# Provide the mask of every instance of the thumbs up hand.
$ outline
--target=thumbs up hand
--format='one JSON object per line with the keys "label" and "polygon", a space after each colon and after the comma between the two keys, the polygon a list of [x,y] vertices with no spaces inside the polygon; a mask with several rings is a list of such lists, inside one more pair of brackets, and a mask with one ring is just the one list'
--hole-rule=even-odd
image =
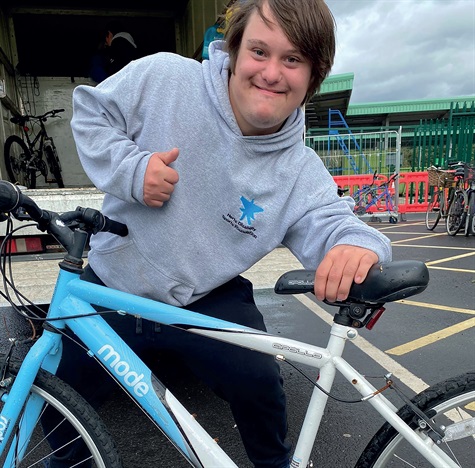
{"label": "thumbs up hand", "polygon": [[176,184],[179,179],[178,172],[169,165],[176,160],[180,152],[176,147],[171,150],[166,152],[159,152],[153,153],[149,160],[145,173],[144,180],[143,198],[146,205],[152,207],[162,207],[164,203],[169,200]]}

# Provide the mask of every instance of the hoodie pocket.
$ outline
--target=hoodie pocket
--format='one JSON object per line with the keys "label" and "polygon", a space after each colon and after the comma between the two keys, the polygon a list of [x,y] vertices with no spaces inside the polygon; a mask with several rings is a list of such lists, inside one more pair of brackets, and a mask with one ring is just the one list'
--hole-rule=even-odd
{"label": "hoodie pocket", "polygon": [[109,287],[173,305],[182,307],[189,303],[195,289],[195,286],[186,281],[162,271],[141,252],[133,240],[127,240],[119,245],[109,248],[94,248],[89,255],[89,262],[96,273],[105,283]]}

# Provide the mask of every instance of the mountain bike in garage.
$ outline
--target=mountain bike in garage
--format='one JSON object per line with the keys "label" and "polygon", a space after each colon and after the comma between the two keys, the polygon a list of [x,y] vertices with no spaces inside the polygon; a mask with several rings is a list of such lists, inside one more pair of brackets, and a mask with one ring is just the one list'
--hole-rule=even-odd
{"label": "mountain bike in garage", "polygon": [[[48,135],[45,124],[49,118],[57,117],[65,109],[54,109],[38,116],[26,115],[11,118],[10,121],[19,126],[22,132],[23,138],[13,134],[7,138],[4,145],[4,155],[6,170],[11,182],[31,189],[36,188],[36,178],[43,175],[46,183],[55,184],[60,188],[64,188],[60,162],[53,138]],[[38,129],[35,134],[33,129]],[[31,127],[27,123],[31,123]]]}

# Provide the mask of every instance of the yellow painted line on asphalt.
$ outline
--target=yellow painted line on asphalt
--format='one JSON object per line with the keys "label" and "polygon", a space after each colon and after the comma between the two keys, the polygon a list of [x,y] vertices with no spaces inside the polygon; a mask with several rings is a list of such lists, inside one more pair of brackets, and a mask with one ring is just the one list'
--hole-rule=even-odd
{"label": "yellow painted line on asphalt", "polygon": [[420,248],[435,249],[454,250],[475,251],[475,248],[464,247],[446,246],[436,246],[420,245],[402,244],[398,244],[394,242],[391,243],[396,247],[407,247]]}
{"label": "yellow painted line on asphalt", "polygon": [[454,268],[444,267],[429,266],[428,268],[431,269],[442,270],[456,272],[467,273],[474,274],[475,272],[475,270],[463,269]]}
{"label": "yellow painted line on asphalt", "polygon": [[404,299],[396,301],[396,302],[408,305],[425,308],[430,308],[434,309],[447,311],[461,313],[471,315],[475,315],[475,309],[456,308],[456,307],[447,306],[436,304],[426,303]]}
{"label": "yellow painted line on asphalt", "polygon": [[416,240],[425,239],[432,237],[437,237],[442,236],[447,234],[444,233],[431,233],[433,234],[429,234],[411,238],[407,239],[404,239],[397,241],[392,242],[392,244],[396,244],[404,242],[412,241]]}
{"label": "yellow painted line on asphalt", "polygon": [[378,230],[382,230],[400,228],[404,228],[408,226],[424,226],[425,229],[427,229],[425,226],[425,221],[421,222],[405,222],[402,224],[392,224],[388,226],[381,226],[379,223],[379,227]]}
{"label": "yellow painted line on asphalt", "polygon": [[[433,343],[440,340],[448,337],[475,326],[475,317],[473,317],[460,323],[415,340],[393,348],[386,351],[386,353],[400,356]],[[441,310],[466,314],[469,315],[475,315],[475,310],[441,305],[408,300],[404,299],[396,302],[412,306]]]}
{"label": "yellow painted line on asphalt", "polygon": [[[420,233],[416,233],[408,231],[391,231],[390,234],[411,235],[418,234]],[[434,234],[433,232],[432,234]]]}
{"label": "yellow painted line on asphalt", "polygon": [[388,354],[400,356],[416,350],[436,342],[454,335],[471,328],[475,326],[475,317],[474,317],[452,326],[446,328],[412,341],[385,351]]}
{"label": "yellow painted line on asphalt", "polygon": [[391,231],[395,229],[406,227],[407,226],[402,226],[395,224],[390,224],[392,225],[382,227],[376,226],[378,227],[374,226],[372,227],[376,227],[379,231],[384,231],[391,230]]}
{"label": "yellow painted line on asphalt", "polygon": [[427,266],[431,266],[439,263],[443,263],[464,258],[466,257],[475,255],[475,252],[469,252],[467,253],[458,255],[437,260],[431,261],[426,263]]}

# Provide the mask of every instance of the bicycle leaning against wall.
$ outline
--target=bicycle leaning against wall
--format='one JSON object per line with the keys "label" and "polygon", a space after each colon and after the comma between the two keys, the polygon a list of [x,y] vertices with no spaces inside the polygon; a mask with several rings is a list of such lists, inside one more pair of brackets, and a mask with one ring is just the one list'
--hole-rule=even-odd
{"label": "bicycle leaning against wall", "polygon": [[[10,121],[20,126],[23,138],[16,135],[11,135],[6,139],[4,147],[4,155],[6,170],[11,182],[32,189],[36,188],[36,180],[38,176],[42,175],[47,183],[56,183],[59,188],[64,188],[60,162],[53,139],[47,133],[45,122],[50,118],[55,117],[59,117],[57,114],[64,112],[64,109],[54,109],[39,116],[25,115],[11,118]],[[33,137],[32,130],[27,124],[29,121],[33,126],[40,126],[37,132]]]}
{"label": "bicycle leaning against wall", "polygon": [[[84,247],[90,235],[102,231],[128,236],[127,226],[110,220],[97,210],[81,208],[61,214],[44,210],[9,182],[0,181],[0,211],[7,222],[7,235],[1,249],[5,297],[25,319],[43,325],[35,327],[31,337],[10,337],[10,350],[0,358],[0,465],[4,467],[40,466],[53,455],[67,459],[74,451],[76,466],[110,468],[121,467],[121,461],[115,445],[99,415],[74,390],[55,376],[62,352],[61,340],[72,338],[64,333],[67,326],[82,342],[83,351],[102,366],[133,399],[193,467],[236,467],[220,446],[108,324],[100,315],[108,313],[138,317],[271,355],[303,374],[314,388],[291,463],[292,468],[306,468],[328,398],[348,403],[368,404],[387,421],[367,446],[357,463],[357,467],[401,466],[402,461],[408,466],[473,467],[475,372],[468,372],[430,387],[411,400],[404,393],[390,373],[385,373],[373,384],[343,357],[346,342],[356,339],[360,328],[372,329],[383,312],[385,303],[406,298],[424,291],[430,278],[424,262],[408,260],[374,265],[363,284],[352,286],[347,300],[329,304],[337,307],[327,347],[320,347],[242,326],[81,280]],[[13,223],[12,217],[23,220],[31,219],[65,246],[67,253],[59,265],[59,275],[47,316],[16,289],[8,265],[8,241]],[[315,271],[296,270],[281,276],[274,291],[282,295],[313,292]],[[355,397],[343,400],[336,396],[332,388],[337,370],[351,384]],[[12,358],[13,347],[30,342],[32,347],[22,362]],[[405,405],[399,411],[383,393],[391,391],[400,396]],[[61,433],[61,443],[51,448],[54,430]],[[307,376],[299,367],[305,365],[315,370],[315,376]],[[102,305],[101,313],[92,304]],[[24,306],[20,309],[14,299]]]}
{"label": "bicycle leaning against wall", "polygon": [[446,227],[448,235],[455,236],[463,227],[465,236],[471,234],[475,234],[475,169],[465,162],[456,162],[448,165],[455,168],[455,172],[456,186],[452,202],[449,207],[446,222]]}

